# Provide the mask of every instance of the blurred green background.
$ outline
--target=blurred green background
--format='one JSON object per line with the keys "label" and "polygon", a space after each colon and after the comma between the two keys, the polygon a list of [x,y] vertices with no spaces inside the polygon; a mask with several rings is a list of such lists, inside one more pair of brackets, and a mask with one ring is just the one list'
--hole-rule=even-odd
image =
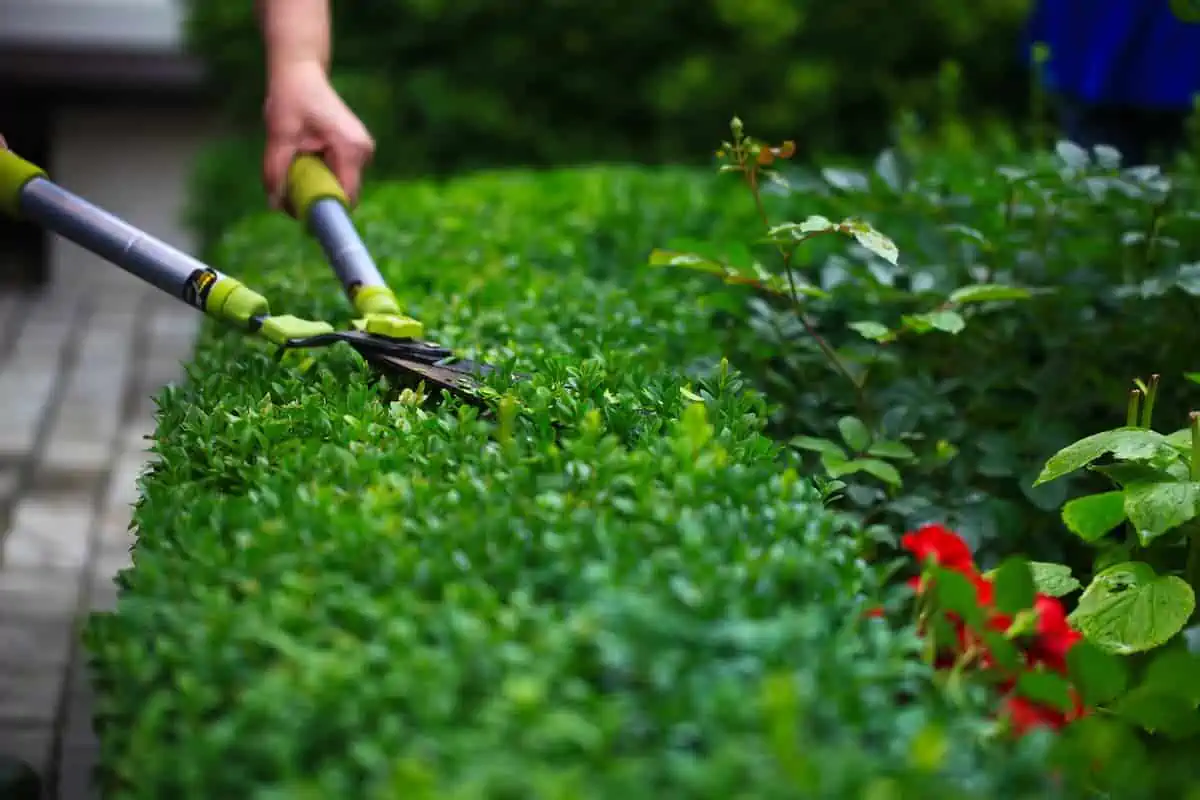
{"label": "blurred green background", "polygon": [[[380,142],[371,177],[448,175],[480,167],[557,165],[600,162],[691,163],[706,161],[736,112],[764,139],[795,139],[800,158],[867,155],[887,143],[904,112],[932,124],[946,124],[952,112],[976,130],[1015,126],[1029,108],[1030,72],[1020,59],[1019,37],[1032,0],[913,0],[902,5],[876,0],[819,3],[808,0],[651,0],[629,3],[569,0],[452,0],[376,0],[334,4],[334,83]],[[251,2],[189,0],[189,46],[209,65],[211,85],[235,135],[211,147],[198,164],[191,221],[207,245],[228,224],[262,203],[261,188],[243,180],[246,170],[257,172],[261,152],[262,54]]]}

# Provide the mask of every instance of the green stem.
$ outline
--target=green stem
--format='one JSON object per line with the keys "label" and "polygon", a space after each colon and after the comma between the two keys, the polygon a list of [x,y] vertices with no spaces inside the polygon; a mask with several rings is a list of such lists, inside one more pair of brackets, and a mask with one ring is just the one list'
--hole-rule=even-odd
{"label": "green stem", "polygon": [[[797,315],[806,331],[813,339],[834,368],[850,383],[857,393],[861,391],[861,387],[836,352],[818,332],[803,310],[799,295],[792,272],[792,257],[794,252],[783,247],[777,247],[782,257],[784,271],[787,278],[792,301]],[[761,220],[767,230],[771,228],[769,217],[766,212],[754,167],[743,160],[743,171]],[[743,154],[739,158],[746,159]]]}
{"label": "green stem", "polygon": [[1148,430],[1152,428],[1152,416],[1159,386],[1160,375],[1152,374],[1149,381],[1141,415],[1141,427]]}
{"label": "green stem", "polygon": [[1126,427],[1137,427],[1139,419],[1139,407],[1142,394],[1139,389],[1134,388],[1130,393],[1127,409]]}
{"label": "green stem", "polygon": [[1185,567],[1185,579],[1196,591],[1200,592],[1200,531],[1193,531],[1190,535],[1189,540],[1188,555]]}
{"label": "green stem", "polygon": [[1194,481],[1200,481],[1200,412],[1192,411],[1189,415],[1191,438],[1190,478]]}

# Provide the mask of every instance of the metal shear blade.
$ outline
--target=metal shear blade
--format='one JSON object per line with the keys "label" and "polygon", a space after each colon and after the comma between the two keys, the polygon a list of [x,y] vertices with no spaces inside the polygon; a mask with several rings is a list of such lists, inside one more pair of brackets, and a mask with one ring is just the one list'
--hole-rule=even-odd
{"label": "metal shear blade", "polygon": [[456,358],[451,350],[435,343],[418,340],[391,339],[358,331],[341,331],[290,340],[283,346],[288,349],[329,346],[341,342],[350,345],[369,363],[390,375],[403,374],[414,376],[435,387],[445,389],[459,395],[474,395],[479,386],[477,378],[494,372],[494,367],[469,360]]}

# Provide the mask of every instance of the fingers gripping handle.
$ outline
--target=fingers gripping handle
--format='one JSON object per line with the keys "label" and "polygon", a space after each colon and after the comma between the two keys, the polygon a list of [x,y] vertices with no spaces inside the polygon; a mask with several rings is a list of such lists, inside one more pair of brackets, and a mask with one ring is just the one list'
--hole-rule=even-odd
{"label": "fingers gripping handle", "polygon": [[288,174],[287,197],[292,212],[320,244],[356,311],[363,316],[360,327],[370,332],[399,338],[418,337],[422,332],[420,323],[402,315],[398,301],[384,280],[354,225],[349,213],[349,200],[335,177],[320,157],[312,154],[302,154],[293,161]]}
{"label": "fingers gripping handle", "polygon": [[0,209],[14,217],[26,218],[69,240],[166,292],[213,316],[244,327],[251,326],[251,319],[270,313],[267,300],[238,281],[215,270],[51,182],[40,168],[5,150],[0,150]]}

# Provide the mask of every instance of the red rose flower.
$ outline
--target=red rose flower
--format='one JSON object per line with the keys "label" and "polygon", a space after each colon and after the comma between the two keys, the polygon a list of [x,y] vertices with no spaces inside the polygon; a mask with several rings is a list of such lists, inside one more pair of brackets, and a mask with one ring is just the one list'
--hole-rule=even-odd
{"label": "red rose flower", "polygon": [[1065,722],[1064,715],[1054,709],[1037,704],[1027,698],[1017,695],[1011,695],[1005,699],[1004,714],[1011,723],[1014,733],[1018,736],[1024,735],[1034,728],[1041,726],[1057,729],[1062,727]]}
{"label": "red rose flower", "polygon": [[1038,615],[1037,638],[1029,648],[1034,660],[1045,665],[1058,672],[1063,673],[1067,671],[1066,659],[1068,651],[1083,638],[1081,634],[1070,627],[1061,604],[1057,599],[1039,594],[1035,601],[1035,609]]}
{"label": "red rose flower", "polygon": [[1071,694],[1073,709],[1065,713],[1051,707],[1041,705],[1023,696],[1011,695],[1005,698],[1005,704],[1002,714],[1009,720],[1016,735],[1020,736],[1039,726],[1049,727],[1056,730],[1086,714],[1078,694],[1072,689]]}
{"label": "red rose flower", "polygon": [[906,533],[901,540],[902,546],[913,554],[919,561],[923,562],[931,558],[942,567],[958,571],[971,572],[976,568],[969,548],[959,535],[939,524],[927,524],[914,531]]}

